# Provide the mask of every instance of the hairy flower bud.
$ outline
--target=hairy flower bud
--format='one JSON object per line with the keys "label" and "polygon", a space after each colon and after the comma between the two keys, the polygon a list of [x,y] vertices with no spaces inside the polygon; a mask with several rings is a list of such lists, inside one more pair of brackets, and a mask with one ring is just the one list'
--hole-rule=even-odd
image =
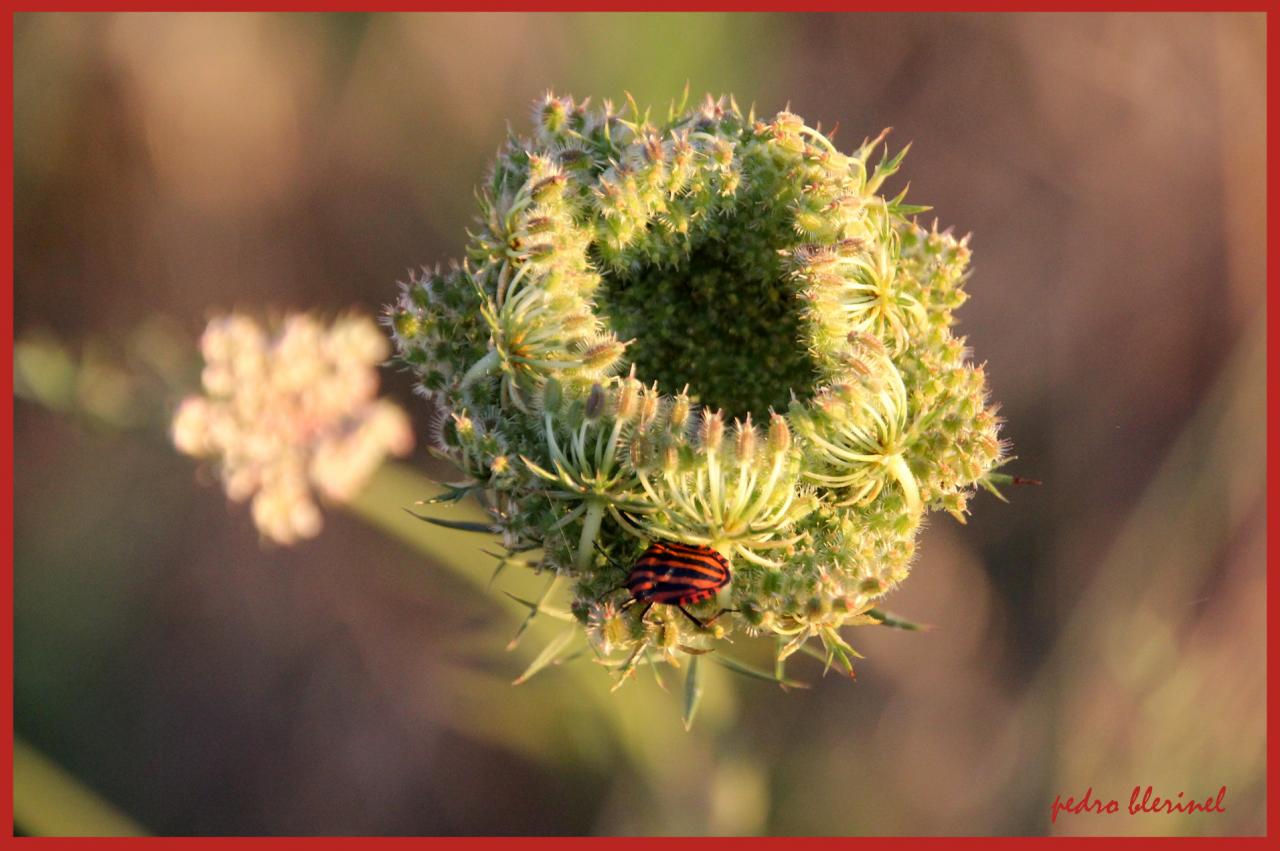
{"label": "hairy flower bud", "polygon": [[778,455],[785,454],[791,447],[791,433],[785,417],[776,413],[771,413],[768,435],[768,448],[771,454]]}
{"label": "hairy flower bud", "polygon": [[722,412],[716,411],[704,410],[699,432],[699,438],[702,449],[707,452],[716,452],[720,450],[724,433],[724,417]]}
{"label": "hairy flower bud", "polygon": [[688,423],[691,412],[691,405],[687,394],[681,393],[673,398],[668,420],[672,432],[677,435],[682,434]]}
{"label": "hairy flower bud", "polygon": [[558,98],[549,93],[535,107],[535,120],[540,124],[543,131],[552,137],[559,134],[566,124],[569,111],[569,106],[564,99]]}
{"label": "hairy flower bud", "polygon": [[615,414],[618,419],[625,421],[629,420],[637,414],[640,403],[640,395],[642,388],[639,382],[632,377],[621,379],[618,391],[616,410]]}
{"label": "hairy flower bud", "polygon": [[642,394],[637,422],[638,429],[645,430],[654,422],[658,415],[662,400],[656,392],[646,392]]}

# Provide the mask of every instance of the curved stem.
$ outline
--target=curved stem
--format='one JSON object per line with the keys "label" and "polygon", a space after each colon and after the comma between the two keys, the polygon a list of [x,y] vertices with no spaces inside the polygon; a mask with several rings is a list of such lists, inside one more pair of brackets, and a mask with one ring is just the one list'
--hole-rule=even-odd
{"label": "curved stem", "polygon": [[470,367],[464,375],[460,387],[465,389],[485,375],[492,371],[499,363],[499,357],[496,349],[490,349],[483,357]]}
{"label": "curved stem", "polygon": [[583,526],[577,553],[576,566],[579,571],[584,571],[589,568],[593,555],[593,550],[601,525],[605,510],[605,503],[598,501],[591,501],[588,506],[583,521]]}
{"label": "curved stem", "polygon": [[901,453],[897,453],[885,458],[884,463],[903,489],[905,501],[909,510],[914,514],[919,514],[922,508],[917,484],[914,477]]}

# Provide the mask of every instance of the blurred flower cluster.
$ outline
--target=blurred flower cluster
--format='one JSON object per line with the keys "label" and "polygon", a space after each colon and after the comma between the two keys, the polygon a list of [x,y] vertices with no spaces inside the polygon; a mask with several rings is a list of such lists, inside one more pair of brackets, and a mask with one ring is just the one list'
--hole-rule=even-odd
{"label": "blurred flower cluster", "polygon": [[[449,495],[474,492],[484,501],[511,556],[538,551],[526,564],[574,580],[573,610],[598,656],[615,659],[623,675],[654,654],[677,664],[682,655],[710,650],[728,627],[777,636],[778,664],[801,648],[849,666],[856,654],[837,630],[844,625],[878,622],[874,605],[907,574],[924,513],[939,508],[962,520],[974,485],[985,484],[1005,453],[983,375],[951,328],[969,258],[967,240],[916,223],[919,208],[880,193],[906,153],[872,159],[883,135],[847,154],[790,111],[764,120],[727,98],[672,108],[660,123],[631,103],[624,110],[548,95],[535,105],[533,137],[508,139],[483,190],[480,220],[463,262],[427,271],[407,282],[387,316],[403,362],[418,374],[421,390],[445,411],[433,440],[468,476]],[[658,538],[715,548],[733,564],[731,588],[717,603],[737,610],[710,630],[678,617],[642,618],[619,587],[637,554]]]}
{"label": "blurred flower cluster", "polygon": [[388,453],[402,456],[412,449],[413,436],[406,414],[392,402],[378,398],[377,366],[389,355],[389,346],[376,324],[366,317],[342,316],[327,327],[309,314],[289,315],[274,333],[251,318],[236,313],[211,320],[202,337],[204,395],[185,398],[172,419],[172,438],[177,448],[186,454],[215,461],[227,495],[237,503],[252,498],[252,519],[264,536],[283,545],[317,535],[323,523],[312,489],[331,501],[344,502],[355,494]]}

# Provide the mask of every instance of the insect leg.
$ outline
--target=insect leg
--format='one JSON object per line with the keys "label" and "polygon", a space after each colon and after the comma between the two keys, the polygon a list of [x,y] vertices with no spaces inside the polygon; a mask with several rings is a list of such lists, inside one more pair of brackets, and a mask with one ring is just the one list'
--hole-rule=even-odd
{"label": "insect leg", "polygon": [[624,568],[611,558],[597,539],[594,543],[596,549],[605,559],[610,566],[621,571],[626,572],[626,569]]}
{"label": "insect leg", "polygon": [[707,625],[685,609],[683,605],[678,605],[677,608],[688,618],[701,629],[705,629]]}
{"label": "insect leg", "polygon": [[732,612],[738,612],[739,610],[735,608],[723,608],[704,623],[709,626],[714,623],[718,618],[724,614]]}

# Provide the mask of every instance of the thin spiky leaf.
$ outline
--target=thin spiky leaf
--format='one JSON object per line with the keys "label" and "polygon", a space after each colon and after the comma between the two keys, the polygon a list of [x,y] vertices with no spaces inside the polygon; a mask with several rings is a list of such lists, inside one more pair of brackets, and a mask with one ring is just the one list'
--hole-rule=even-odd
{"label": "thin spiky leaf", "polygon": [[570,627],[551,640],[535,658],[520,676],[513,680],[513,685],[519,685],[527,681],[546,667],[557,662],[556,657],[573,639],[578,633],[577,627]]}
{"label": "thin spiky leaf", "polygon": [[868,181],[866,189],[870,192],[875,192],[886,179],[896,173],[911,147],[910,142],[892,158],[888,158],[888,146],[885,150],[871,177]]}
{"label": "thin spiky leaf", "polygon": [[875,608],[866,610],[865,614],[875,620],[882,626],[910,631],[925,631],[931,628],[930,626],[910,621],[888,612]]}
{"label": "thin spiky leaf", "polygon": [[533,612],[545,614],[555,619],[566,621],[575,621],[574,616],[569,612],[561,608],[548,606],[542,603],[531,601],[504,590],[503,593],[514,601],[528,608]]}
{"label": "thin spiky leaf", "polygon": [[717,652],[708,658],[729,670],[746,677],[776,684],[784,689],[793,688],[809,688],[808,684],[804,682],[787,678],[780,674],[777,667],[773,674],[745,663],[721,653]]}
{"label": "thin spiky leaf", "polygon": [[444,486],[447,490],[443,493],[431,498],[416,501],[415,505],[439,505],[457,503],[472,493],[481,489],[478,484],[474,485],[458,486],[445,484]]}
{"label": "thin spiky leaf", "polygon": [[540,612],[544,610],[544,605],[559,583],[561,577],[557,574],[551,578],[537,602],[531,604],[517,598],[513,598],[532,607],[530,613],[521,624],[507,646],[508,651],[513,650],[527,629]]}
{"label": "thin spiky leaf", "polygon": [[691,659],[686,676],[683,703],[682,720],[686,731],[690,731],[703,695],[703,686],[699,656],[695,656]]}
{"label": "thin spiky leaf", "polygon": [[646,644],[644,655],[645,661],[651,669],[658,687],[664,692],[669,691],[662,676],[658,665],[655,664]]}
{"label": "thin spiky leaf", "polygon": [[492,524],[485,524],[473,521],[467,521],[449,520],[429,517],[415,513],[407,508],[403,508],[406,512],[415,518],[434,525],[457,530],[490,534],[497,534],[501,532],[500,527]]}

